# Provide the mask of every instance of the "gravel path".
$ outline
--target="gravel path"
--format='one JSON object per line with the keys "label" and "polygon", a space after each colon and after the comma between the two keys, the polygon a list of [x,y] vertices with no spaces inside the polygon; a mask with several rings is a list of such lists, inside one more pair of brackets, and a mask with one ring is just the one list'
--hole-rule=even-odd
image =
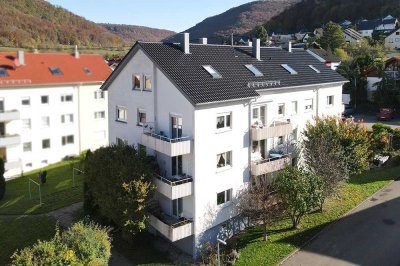
{"label": "gravel path", "polygon": [[59,223],[62,228],[68,228],[74,221],[74,213],[78,210],[83,207],[83,203],[79,202],[63,208],[49,212],[45,215],[55,218]]}

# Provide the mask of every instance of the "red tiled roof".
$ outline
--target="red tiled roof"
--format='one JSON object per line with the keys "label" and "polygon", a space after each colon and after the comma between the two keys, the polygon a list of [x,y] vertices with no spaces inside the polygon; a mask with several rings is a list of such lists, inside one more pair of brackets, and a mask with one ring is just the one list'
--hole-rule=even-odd
{"label": "red tiled roof", "polygon": [[[20,65],[18,59],[18,53],[0,52],[0,68],[6,69],[8,76],[4,77],[0,75],[0,87],[21,86],[37,85],[82,83],[101,82],[106,80],[112,71],[100,55],[81,55],[77,58],[70,54],[44,53],[24,53],[25,65]],[[48,67],[58,67],[63,74],[61,75],[53,75]],[[84,67],[90,69],[91,74],[89,75],[84,71]]]}

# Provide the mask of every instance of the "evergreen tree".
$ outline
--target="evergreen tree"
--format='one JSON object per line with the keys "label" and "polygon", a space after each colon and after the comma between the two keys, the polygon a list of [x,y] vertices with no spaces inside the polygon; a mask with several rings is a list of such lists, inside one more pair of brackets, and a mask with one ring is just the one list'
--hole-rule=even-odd
{"label": "evergreen tree", "polygon": [[323,34],[320,39],[320,43],[321,45],[325,50],[334,51],[338,48],[343,48],[346,43],[346,41],[343,33],[340,26],[337,24],[330,21],[330,22],[327,23],[325,28]]}
{"label": "evergreen tree", "polygon": [[255,34],[258,39],[260,39],[260,42],[262,46],[268,46],[269,42],[268,42],[269,40],[268,33],[264,26],[257,26],[255,29]]}

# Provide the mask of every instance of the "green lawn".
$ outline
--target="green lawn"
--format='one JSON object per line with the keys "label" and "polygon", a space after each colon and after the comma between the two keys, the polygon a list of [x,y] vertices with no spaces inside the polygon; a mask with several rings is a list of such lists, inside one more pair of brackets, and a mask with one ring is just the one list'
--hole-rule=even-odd
{"label": "green lawn", "polygon": [[11,262],[10,257],[15,251],[34,244],[38,239],[43,240],[49,240],[55,235],[55,222],[52,218],[45,216],[34,216],[32,217],[10,218],[0,218],[0,265],[5,265]]}
{"label": "green lawn", "polygon": [[34,214],[43,213],[76,203],[83,200],[83,175],[76,175],[76,186],[73,188],[72,175],[72,164],[78,162],[70,160],[61,162],[42,169],[40,170],[47,170],[47,182],[41,186],[42,200],[43,204],[40,207],[39,200],[38,186],[33,185],[31,186],[32,190],[32,199],[30,199],[28,186],[29,184],[29,177],[38,182],[37,174],[39,170],[24,174],[24,176],[7,182],[5,198],[0,201],[0,214]]}
{"label": "green lawn", "polygon": [[346,185],[340,189],[337,197],[327,199],[324,212],[310,214],[303,218],[301,224],[302,228],[297,230],[290,229],[291,223],[288,219],[277,222],[269,228],[269,240],[266,242],[262,241],[262,230],[258,227],[246,230],[238,238],[238,243],[240,251],[240,258],[236,265],[275,265],[297,248],[301,246],[327,225],[356,206],[375,192],[386,185],[392,180],[400,176],[400,166],[395,167],[370,171],[360,175],[352,177]]}

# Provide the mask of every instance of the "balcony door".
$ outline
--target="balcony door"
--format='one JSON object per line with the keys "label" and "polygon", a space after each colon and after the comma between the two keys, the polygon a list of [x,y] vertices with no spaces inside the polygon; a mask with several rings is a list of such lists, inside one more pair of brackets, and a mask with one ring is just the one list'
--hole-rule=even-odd
{"label": "balcony door", "polygon": [[182,118],[177,116],[171,116],[171,133],[172,131],[171,137],[172,139],[181,138],[182,136]]}
{"label": "balcony door", "polygon": [[183,202],[182,198],[177,198],[179,199],[174,199],[172,202],[172,212],[173,216],[180,217],[182,217],[183,213]]}
{"label": "balcony door", "polygon": [[252,108],[252,124],[256,124],[255,123],[262,125],[261,124],[265,126],[266,120],[266,106],[257,106]]}
{"label": "balcony door", "polygon": [[182,155],[178,156],[176,156],[171,158],[172,164],[172,176],[174,176],[183,175],[182,164],[183,166],[182,159]]}

